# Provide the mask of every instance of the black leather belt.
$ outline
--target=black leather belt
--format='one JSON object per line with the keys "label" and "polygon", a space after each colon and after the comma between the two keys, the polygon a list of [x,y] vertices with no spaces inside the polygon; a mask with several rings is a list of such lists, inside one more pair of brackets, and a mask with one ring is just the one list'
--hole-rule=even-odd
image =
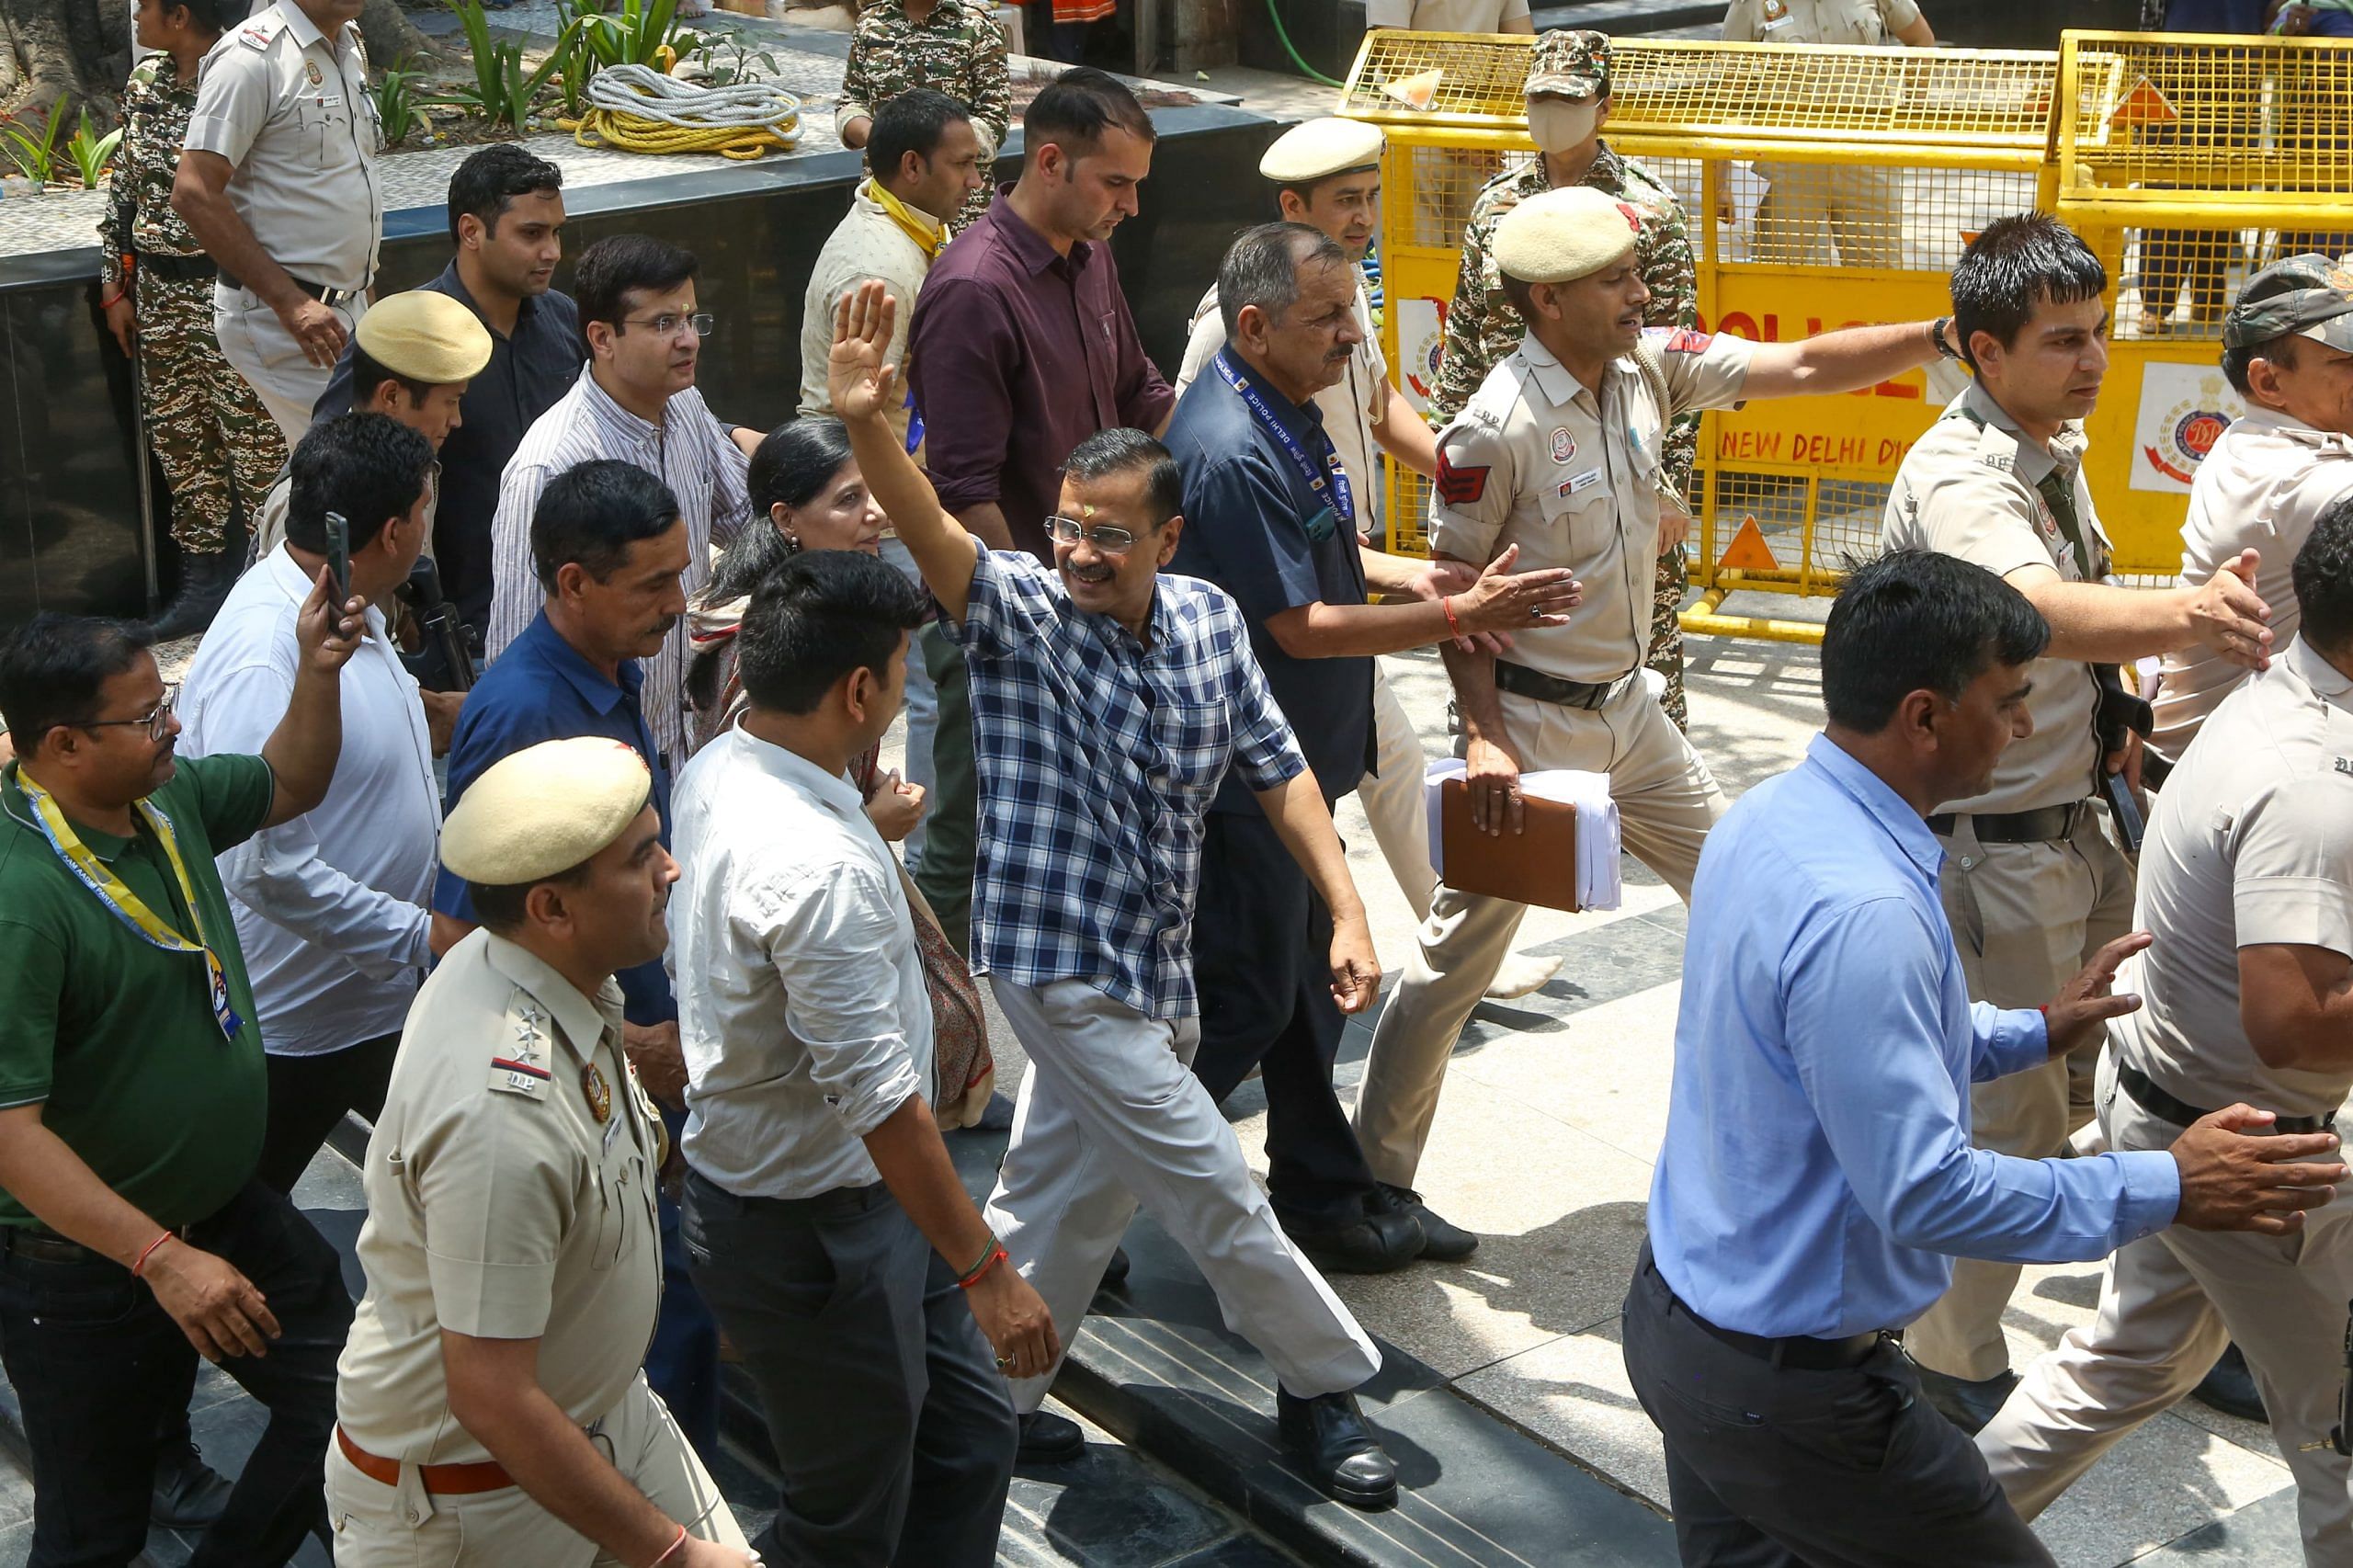
{"label": "black leather belt", "polygon": [[[365,292],[364,289],[337,289],[320,284],[289,274],[290,280],[301,290],[313,299],[333,307],[342,305],[360,297]],[[244,287],[240,279],[222,269],[218,271],[218,281],[231,290],[242,290]]]}
{"label": "black leather belt", "polygon": [[183,256],[137,251],[137,270],[176,281],[188,282],[212,279],[218,275],[218,268],[210,257],[203,255]]}
{"label": "black leather belt", "polygon": [[2089,801],[2080,801],[2063,805],[2011,813],[1936,814],[1926,819],[1932,833],[1944,837],[1953,836],[1960,823],[1966,819],[1980,844],[2010,844],[2063,842],[2072,836]]}
{"label": "black leather belt", "polygon": [[1696,1326],[1726,1346],[1775,1367],[1808,1370],[1843,1370],[1861,1364],[1885,1342],[1901,1340],[1900,1331],[1880,1330],[1837,1339],[1800,1336],[1769,1337],[1751,1335],[1718,1326],[1694,1312],[1670,1290],[1672,1305]]}
{"label": "black leather belt", "polygon": [[53,1234],[23,1227],[0,1227],[0,1251],[46,1262],[80,1263],[98,1260],[101,1254]]}
{"label": "black leather belt", "polygon": [[1587,710],[1599,710],[1624,689],[1630,681],[1640,678],[1639,669],[1607,684],[1571,681],[1498,659],[1494,663],[1495,684],[1500,690],[1560,706]]}
{"label": "black leather belt", "polygon": [[[2116,1068],[2118,1085],[2148,1113],[2185,1129],[2212,1112],[2186,1103],[2161,1087],[2137,1068],[2120,1062]],[[2273,1131],[2291,1135],[2332,1131],[2334,1116],[2289,1116],[2281,1115],[2275,1118]]]}

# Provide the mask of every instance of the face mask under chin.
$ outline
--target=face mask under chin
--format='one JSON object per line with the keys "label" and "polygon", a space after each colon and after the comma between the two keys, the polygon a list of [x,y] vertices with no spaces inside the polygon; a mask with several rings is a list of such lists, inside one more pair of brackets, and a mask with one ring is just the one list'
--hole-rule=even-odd
{"label": "face mask under chin", "polygon": [[1593,101],[1578,103],[1543,96],[1529,102],[1529,120],[1531,138],[1541,151],[1558,155],[1585,142],[1592,135],[1598,119],[1598,104]]}

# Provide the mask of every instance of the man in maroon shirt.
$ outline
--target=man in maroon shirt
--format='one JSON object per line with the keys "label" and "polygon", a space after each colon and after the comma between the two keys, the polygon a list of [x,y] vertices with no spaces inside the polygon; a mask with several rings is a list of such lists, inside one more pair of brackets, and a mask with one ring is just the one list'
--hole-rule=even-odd
{"label": "man in maroon shirt", "polygon": [[[1045,519],[1055,508],[1063,458],[1088,436],[1120,425],[1160,434],[1167,426],[1176,396],[1142,349],[1107,243],[1113,228],[1138,210],[1138,187],[1149,173],[1155,132],[1146,111],[1126,86],[1106,73],[1080,67],[1063,74],[1025,111],[1022,174],[935,262],[915,309],[907,363],[910,384],[926,428],[925,459],[943,506],[990,548],[1019,548],[1051,562]],[[955,642],[932,627],[923,635],[923,655],[939,692],[933,794],[916,881],[958,949],[966,947],[975,844],[975,785],[962,655]]]}

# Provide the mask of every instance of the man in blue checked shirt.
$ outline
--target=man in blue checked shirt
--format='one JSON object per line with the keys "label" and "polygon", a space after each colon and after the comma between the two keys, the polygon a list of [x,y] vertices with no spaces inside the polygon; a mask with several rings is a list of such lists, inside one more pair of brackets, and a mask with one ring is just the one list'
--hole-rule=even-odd
{"label": "man in blue checked shirt", "polygon": [[2048,626],[2023,596],[1992,573],[1945,555],[1894,551],[1851,577],[1832,610],[1821,655],[1828,723],[1800,767],[1749,791],[1709,836],[1694,889],[1667,1131],[1624,1323],[1625,1360],[1636,1393],[1665,1436],[1672,1512],[1685,1564],[2050,1564],[2052,1559],[2006,1502],[1971,1440],[1926,1403],[1896,1338],[1946,1290],[1955,1255],[2033,1263],[2090,1260],[2168,1225],[2290,1234],[2346,1175],[2334,1133],[2258,1137],[2273,1116],[2238,1104],[2200,1119],[2168,1149],[2031,1161],[1971,1149],[1969,1085],[2059,1057],[2141,1001],[2109,994],[2117,966],[2152,941],[2143,932],[2112,941],[2041,1010],[2003,1012],[1970,1000],[1937,885],[1943,855],[1925,819],[1946,801],[1983,791],[2005,746],[2028,733],[2029,668],[2048,642]]}
{"label": "man in blue checked shirt", "polygon": [[[1244,617],[1225,591],[1190,577],[1159,575],[1182,537],[1179,472],[1166,449],[1141,430],[1104,429],[1083,441],[1063,465],[1050,568],[1024,551],[988,551],[951,517],[890,429],[895,377],[884,359],[896,304],[872,281],[839,305],[828,381],[863,472],[962,643],[969,670],[981,795],[972,956],[1029,1056],[1011,1142],[984,1215],[1015,1266],[1044,1300],[1067,1346],[1139,1201],[1182,1244],[1216,1292],[1228,1323],[1253,1341],[1278,1372],[1281,1436],[1324,1490],[1350,1506],[1381,1507],[1395,1498],[1395,1473],[1352,1394],[1380,1366],[1379,1351],[1281,1230],[1208,1091],[1188,1069],[1201,1034],[1190,951],[1207,810],[1229,771],[1243,780],[1333,919],[1328,958],[1332,995],[1345,1013],[1369,1006],[1380,982],[1365,917],[1321,790],[1252,653]],[[1016,1410],[1036,1414],[1054,1369],[1013,1382]]]}

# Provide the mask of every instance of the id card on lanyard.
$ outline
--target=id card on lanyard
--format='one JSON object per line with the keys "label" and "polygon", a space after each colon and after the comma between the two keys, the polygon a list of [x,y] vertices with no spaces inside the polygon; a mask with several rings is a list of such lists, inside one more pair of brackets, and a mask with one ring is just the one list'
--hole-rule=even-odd
{"label": "id card on lanyard", "polygon": [[196,928],[196,940],[188,940],[150,909],[115,871],[85,845],[49,793],[18,769],[18,788],[34,810],[37,826],[51,848],[101,903],[148,943],[165,951],[201,954],[207,971],[208,995],[215,1018],[226,1040],[234,1040],[244,1026],[230,995],[225,968],[207,938],[193,886],[168,817],[149,801],[139,801],[132,809],[156,836]]}
{"label": "id card on lanyard", "polygon": [[1211,361],[1222,380],[1239,395],[1264,428],[1271,435],[1308,484],[1317,500],[1328,506],[1341,526],[1355,530],[1357,517],[1350,481],[1336,448],[1328,454],[1326,472],[1319,472],[1318,465],[1296,436],[1270,407],[1249,379],[1241,375],[1228,360],[1226,351],[1221,350]]}

